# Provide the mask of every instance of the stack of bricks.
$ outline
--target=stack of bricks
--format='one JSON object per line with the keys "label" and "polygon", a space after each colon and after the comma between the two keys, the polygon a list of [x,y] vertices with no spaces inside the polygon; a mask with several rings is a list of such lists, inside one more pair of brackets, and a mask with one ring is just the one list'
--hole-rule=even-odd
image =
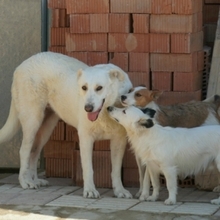
{"label": "stack of bricks", "polygon": [[[203,36],[203,0],[88,0],[49,0],[48,5],[52,14],[52,19],[50,33],[50,51],[59,52],[78,59],[89,65],[105,63],[112,63],[122,68],[129,76],[134,86],[144,84],[150,89],[164,90],[162,97],[158,100],[160,104],[170,104],[202,99],[202,77],[204,65]],[[133,172],[137,172],[137,167],[128,167],[124,167],[123,178],[126,178],[130,168]],[[128,157],[125,153],[125,160],[123,164],[135,163],[134,158]],[[134,185],[135,181],[131,180],[129,184]]]}

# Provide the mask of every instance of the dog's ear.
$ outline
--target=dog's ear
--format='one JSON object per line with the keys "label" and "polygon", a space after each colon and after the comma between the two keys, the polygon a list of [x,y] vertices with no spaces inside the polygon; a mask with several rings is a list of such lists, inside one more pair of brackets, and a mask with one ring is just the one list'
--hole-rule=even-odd
{"label": "dog's ear", "polygon": [[155,90],[156,91],[151,91],[150,96],[153,100],[157,100],[163,93],[163,91]]}
{"label": "dog's ear", "polygon": [[152,118],[154,118],[154,116],[156,112],[154,109],[148,108],[144,108],[146,109],[141,109],[141,111],[145,114],[146,114]]}
{"label": "dog's ear", "polygon": [[140,125],[146,128],[150,128],[154,126],[154,123],[152,119],[149,119],[143,118],[138,121],[139,125]]}
{"label": "dog's ear", "polygon": [[79,69],[77,73],[77,80],[80,78],[83,72],[82,73],[82,69]]}
{"label": "dog's ear", "polygon": [[125,80],[125,76],[124,76],[123,72],[119,71],[121,70],[114,69],[112,70],[110,70],[109,73],[110,78],[113,79],[118,78],[119,81],[124,81]]}

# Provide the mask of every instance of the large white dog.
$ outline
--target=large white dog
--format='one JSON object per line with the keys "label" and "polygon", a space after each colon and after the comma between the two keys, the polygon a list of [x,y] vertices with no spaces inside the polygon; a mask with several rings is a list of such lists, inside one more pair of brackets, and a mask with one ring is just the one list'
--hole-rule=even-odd
{"label": "large white dog", "polygon": [[[125,127],[132,148],[135,154],[140,158],[142,163],[147,166],[150,176],[145,175],[143,190],[144,197],[146,197],[145,189],[149,189],[150,180],[152,181],[153,189],[153,194],[145,200],[154,201],[158,198],[160,185],[159,182],[159,174],[161,173],[165,176],[169,195],[168,199],[165,200],[165,204],[171,205],[176,203],[177,185],[177,175],[184,177],[197,174],[200,172],[205,170],[210,164],[215,163],[220,173],[220,126],[216,125],[204,126],[192,128],[182,128],[162,127],[161,125],[155,124],[151,116],[152,116],[154,110],[150,110],[145,114],[139,109],[133,106],[126,108],[117,108],[111,106],[107,108],[112,118]],[[220,204],[220,198],[211,201],[211,203]]]}
{"label": "large white dog", "polygon": [[41,185],[47,185],[48,182],[37,177],[37,162],[42,148],[49,138],[58,120],[61,119],[68,124],[77,128],[80,141],[80,151],[83,171],[84,187],[83,197],[95,198],[99,197],[99,192],[96,190],[93,179],[92,156],[93,144],[95,140],[107,139],[111,140],[112,181],[115,197],[121,197],[132,198],[131,194],[123,187],[121,180],[121,170],[122,160],[127,141],[125,129],[110,118],[107,112],[106,107],[119,101],[121,95],[128,92],[132,85],[126,73],[116,66],[111,64],[106,64],[89,67],[85,64],[73,58],[61,54],[49,52],[44,52],[35,55],[29,58],[16,68],[14,74],[11,92],[12,96],[10,111],[8,118],[4,126],[0,131],[0,143],[10,140],[21,127],[23,134],[22,144],[20,150],[20,167],[19,180],[21,185],[24,189],[29,188],[36,188]]}

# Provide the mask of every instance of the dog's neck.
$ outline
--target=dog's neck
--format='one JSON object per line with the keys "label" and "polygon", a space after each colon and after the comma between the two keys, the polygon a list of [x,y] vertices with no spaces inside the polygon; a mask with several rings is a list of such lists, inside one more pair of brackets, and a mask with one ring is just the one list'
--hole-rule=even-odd
{"label": "dog's neck", "polygon": [[156,110],[154,111],[160,110],[160,106],[159,108],[158,104],[155,103],[155,101],[152,101],[148,103],[144,108],[150,108]]}

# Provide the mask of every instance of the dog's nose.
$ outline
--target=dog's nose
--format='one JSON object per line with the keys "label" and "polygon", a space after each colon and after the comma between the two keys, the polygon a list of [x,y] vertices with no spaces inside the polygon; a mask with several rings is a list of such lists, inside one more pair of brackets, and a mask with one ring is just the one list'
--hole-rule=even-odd
{"label": "dog's nose", "polygon": [[84,108],[86,112],[92,112],[93,110],[93,105],[89,104],[87,104],[87,106],[86,104]]}
{"label": "dog's nose", "polygon": [[106,108],[108,109],[107,110],[110,112],[114,109],[112,108],[114,107],[110,106]]}
{"label": "dog's nose", "polygon": [[124,95],[121,96],[121,101],[124,101],[127,97]]}

